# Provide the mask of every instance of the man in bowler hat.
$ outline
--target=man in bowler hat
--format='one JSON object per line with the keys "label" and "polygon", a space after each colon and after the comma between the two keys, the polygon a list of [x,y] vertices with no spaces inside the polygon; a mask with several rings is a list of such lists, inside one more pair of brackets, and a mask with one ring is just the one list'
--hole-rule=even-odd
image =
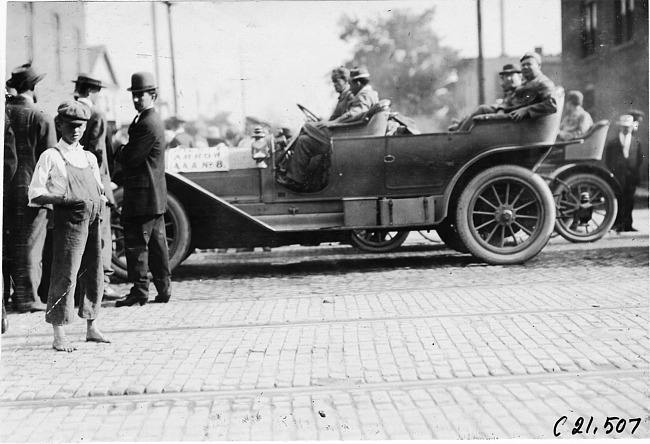
{"label": "man in bowler hat", "polygon": [[167,206],[167,191],[165,175],[165,147],[164,124],[153,107],[158,93],[153,76],[147,72],[139,72],[132,75],[130,91],[137,115],[128,130],[128,143],[117,150],[115,159],[123,166],[124,180],[124,191],[122,211],[122,219],[128,275],[128,279],[133,285],[128,295],[123,299],[116,301],[116,307],[137,305],[143,305],[148,302],[149,281],[148,272],[151,271],[154,285],[158,293],[154,301],[164,303],[169,301],[171,294],[171,279],[164,221],[164,216]]}
{"label": "man in bowler hat", "polygon": [[631,232],[638,231],[632,227],[633,220],[632,215],[635,200],[635,191],[640,182],[641,169],[643,162],[643,153],[641,142],[638,138],[633,137],[634,119],[632,115],[622,115],[617,123],[619,130],[616,134],[605,146],[605,163],[621,185],[622,191],[617,217],[613,228],[618,232]]}
{"label": "man in bowler hat", "polygon": [[45,311],[45,305],[40,299],[37,292],[42,276],[42,257],[51,205],[28,207],[28,188],[32,178],[37,161],[43,152],[57,143],[53,118],[36,106],[35,87],[46,74],[39,74],[29,62],[13,70],[10,78],[6,83],[7,88],[15,90],[15,95],[7,100],[5,111],[15,138],[15,142],[18,159],[16,173],[7,186],[4,195],[4,225],[8,235],[7,240],[8,261],[3,264],[4,272],[11,276],[15,284],[15,290],[13,296],[13,307],[20,312]]}

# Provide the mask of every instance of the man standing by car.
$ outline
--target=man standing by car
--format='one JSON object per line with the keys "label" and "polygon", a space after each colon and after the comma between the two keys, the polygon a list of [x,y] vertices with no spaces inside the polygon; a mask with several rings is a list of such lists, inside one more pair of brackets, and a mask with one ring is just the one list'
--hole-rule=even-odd
{"label": "man standing by car", "polygon": [[379,101],[378,94],[370,85],[369,74],[365,68],[355,68],[350,71],[351,77],[350,87],[354,97],[350,103],[348,110],[336,119],[331,121],[322,121],[312,124],[308,123],[304,125],[295,143],[295,148],[287,169],[286,175],[278,179],[278,183],[292,190],[300,192],[304,190],[304,184],[307,179],[305,175],[309,163],[314,156],[325,154],[330,149],[330,127],[334,127],[340,123],[350,123],[361,119],[370,108]]}
{"label": "man standing by car", "polygon": [[593,120],[590,114],[582,107],[583,101],[583,94],[579,91],[570,91],[566,94],[565,103],[565,108],[561,122],[558,137],[559,140],[569,140],[579,138],[589,130],[593,124]]}
{"label": "man standing by car", "polygon": [[100,169],[100,173],[105,195],[108,200],[101,218],[102,257],[104,281],[103,296],[112,296],[116,293],[110,286],[110,277],[113,273],[112,264],[112,236],[110,224],[110,208],[114,203],[111,181],[108,164],[106,141],[107,122],[105,114],[94,104],[94,98],[104,87],[100,81],[86,75],[80,74],[75,82],[74,98],[79,102],[89,107],[91,111],[91,116],[87,123],[85,131],[81,138],[80,143],[84,150],[88,151],[95,155]]}
{"label": "man standing by car", "polygon": [[35,85],[41,81],[45,74],[38,74],[29,62],[12,71],[11,77],[6,83],[6,87],[15,89],[16,95],[8,99],[5,110],[14,135],[18,160],[16,173],[7,187],[4,205],[5,214],[11,215],[8,227],[9,274],[13,279],[16,287],[13,296],[13,305],[18,312],[44,311],[46,307],[41,301],[37,292],[42,276],[41,262],[46,235],[50,206],[28,207],[28,188],[32,178],[37,160],[44,151],[57,143],[53,118],[36,106]]}
{"label": "man standing by car", "polygon": [[138,113],[128,131],[128,143],[119,148],[116,154],[116,160],[123,166],[124,184],[124,193],[122,209],[122,222],[124,231],[125,253],[127,262],[128,278],[133,285],[128,295],[124,299],[116,301],[116,307],[129,306],[136,304],[144,305],[148,300],[149,283],[148,272],[151,271],[154,285],[158,293],[154,301],[164,303],[169,301],[171,294],[171,277],[164,221],[167,204],[167,191],[165,175],[165,146],[164,125],[153,106],[157,97],[157,87],[151,74],[147,72],[139,72],[132,75],[130,90],[135,109]]}
{"label": "man standing by car", "polygon": [[640,181],[641,168],[643,161],[643,153],[640,140],[632,136],[634,124],[634,119],[632,115],[622,115],[618,122],[619,131],[605,146],[605,163],[621,185],[622,191],[617,217],[613,228],[618,232],[631,232],[638,231],[632,227],[633,220],[632,216],[636,188]]}

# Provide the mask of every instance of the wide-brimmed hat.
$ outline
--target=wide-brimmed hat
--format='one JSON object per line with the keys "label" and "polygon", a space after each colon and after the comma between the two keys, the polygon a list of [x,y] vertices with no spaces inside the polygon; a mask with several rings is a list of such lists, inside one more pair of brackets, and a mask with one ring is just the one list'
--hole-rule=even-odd
{"label": "wide-brimmed hat", "polygon": [[67,122],[80,124],[85,123],[91,118],[91,109],[86,105],[77,101],[65,101],[58,106],[57,113],[57,117],[62,120]]}
{"label": "wide-brimmed hat", "polygon": [[132,75],[131,80],[131,87],[126,89],[127,91],[134,92],[140,92],[154,90],[158,88],[155,84],[154,78],[152,74],[147,72],[137,72]]}
{"label": "wide-brimmed hat", "polygon": [[11,73],[11,78],[6,81],[6,86],[10,88],[19,89],[29,89],[42,80],[45,74],[38,74],[32,66],[31,63],[26,63],[14,69]]}
{"label": "wide-brimmed hat", "polygon": [[102,84],[101,80],[99,80],[92,78],[87,75],[83,74],[79,74],[77,79],[72,81],[72,82],[78,84],[76,85],[82,84],[92,86],[98,88],[106,88]]}
{"label": "wide-brimmed hat", "polygon": [[634,119],[632,115],[624,114],[626,115],[621,115],[618,122],[617,123],[618,126],[628,127],[632,127],[634,124]]}
{"label": "wide-brimmed hat", "polygon": [[356,67],[350,70],[350,79],[355,80],[363,78],[369,78],[369,74],[368,70],[364,67]]}
{"label": "wide-brimmed hat", "polygon": [[540,65],[542,61],[541,56],[539,53],[532,51],[528,51],[521,57],[520,62],[522,62],[526,59],[531,58],[535,59]]}
{"label": "wide-brimmed hat", "polygon": [[505,66],[504,64],[502,71],[498,73],[501,75],[506,74],[518,73],[521,73],[521,70],[517,67],[512,64],[506,64]]}

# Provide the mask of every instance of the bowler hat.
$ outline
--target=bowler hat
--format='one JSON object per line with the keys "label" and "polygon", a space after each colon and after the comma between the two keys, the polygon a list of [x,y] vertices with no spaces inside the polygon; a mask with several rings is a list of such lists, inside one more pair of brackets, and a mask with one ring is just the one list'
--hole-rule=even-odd
{"label": "bowler hat", "polygon": [[533,51],[529,51],[525,53],[520,60],[520,62],[522,62],[526,59],[531,58],[535,59],[538,63],[539,64],[541,64],[541,55],[538,53]]}
{"label": "bowler hat", "polygon": [[617,124],[620,126],[628,127],[632,127],[634,124],[634,119],[632,115],[621,115]]}
{"label": "bowler hat", "polygon": [[517,67],[516,67],[512,64],[506,64],[505,66],[504,64],[502,71],[498,73],[501,75],[506,74],[518,73],[521,73],[521,70]]}
{"label": "bowler hat", "polygon": [[103,86],[101,81],[90,77],[84,74],[79,74],[77,79],[72,81],[74,83],[79,84],[77,85],[82,84],[92,86],[98,88],[105,88],[105,86]]}
{"label": "bowler hat", "polygon": [[152,74],[147,72],[137,72],[132,75],[131,80],[131,87],[126,89],[127,91],[136,92],[141,92],[145,91],[154,90],[157,88]]}
{"label": "bowler hat", "polygon": [[356,67],[350,70],[350,78],[353,80],[364,78],[369,78],[369,74],[368,70],[364,67]]}
{"label": "bowler hat", "polygon": [[10,88],[19,89],[30,89],[40,81],[41,81],[46,74],[37,74],[36,72],[30,63],[26,63],[14,69],[11,74],[11,78],[6,81],[6,86]]}
{"label": "bowler hat", "polygon": [[86,122],[90,119],[91,115],[91,111],[89,107],[80,102],[74,101],[65,101],[58,106],[57,113],[58,118],[68,122],[81,124]]}

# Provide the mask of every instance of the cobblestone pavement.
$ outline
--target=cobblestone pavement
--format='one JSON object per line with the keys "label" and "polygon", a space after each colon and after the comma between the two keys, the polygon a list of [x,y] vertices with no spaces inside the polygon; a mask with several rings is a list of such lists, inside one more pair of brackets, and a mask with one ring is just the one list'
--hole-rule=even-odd
{"label": "cobblestone pavement", "polygon": [[[119,309],[106,302],[99,321],[113,344],[79,343],[79,351],[68,354],[51,350],[51,332],[41,314],[10,314],[11,331],[3,336],[0,393],[0,442],[44,442],[226,440],[288,440],[494,438],[650,437],[650,342],[648,334],[648,230],[637,233],[610,236],[590,246],[570,244],[556,237],[538,257],[522,266],[503,267],[487,266],[467,256],[447,251],[431,234],[432,242],[414,232],[400,252],[380,255],[359,254],[349,247],[289,248],[260,253],[195,253],[175,274],[172,302]],[[85,324],[79,320],[68,329],[70,337],[83,339]]]}

